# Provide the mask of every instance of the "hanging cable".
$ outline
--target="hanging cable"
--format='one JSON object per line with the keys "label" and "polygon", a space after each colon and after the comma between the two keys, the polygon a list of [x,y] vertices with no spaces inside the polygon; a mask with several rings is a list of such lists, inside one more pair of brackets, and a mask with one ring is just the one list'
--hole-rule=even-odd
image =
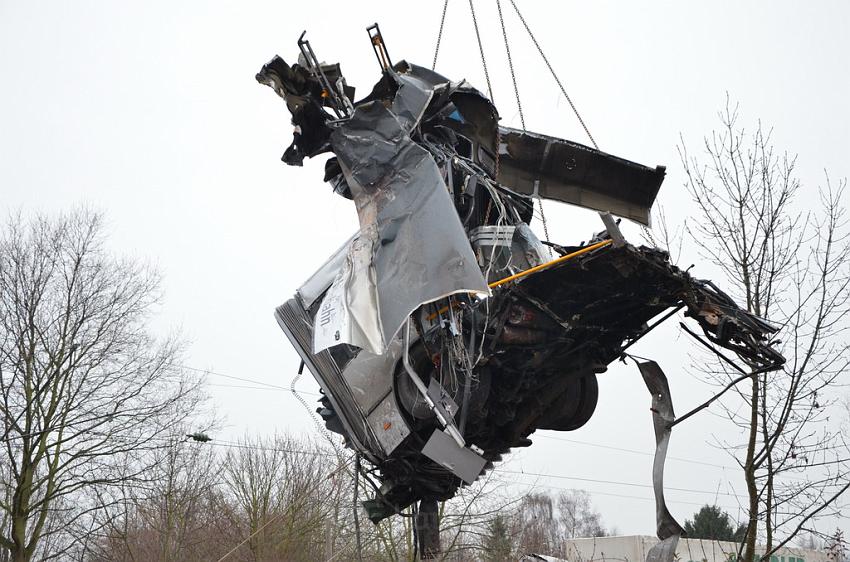
{"label": "hanging cable", "polygon": [[472,17],[475,32],[479,48],[483,68],[488,89],[489,97],[491,102],[494,102],[493,92],[489,75],[486,62],[483,46],[481,39],[478,25],[473,3],[473,0],[469,0],[469,5]]}
{"label": "hanging cable", "polygon": [[362,551],[361,534],[359,520],[358,504],[359,488],[359,480],[361,468],[361,459],[359,453],[355,453],[354,481],[353,492],[353,512],[355,531],[357,554],[357,561],[362,562]]}
{"label": "hanging cable", "polygon": [[565,88],[558,77],[549,61],[519,10],[514,0],[509,0],[516,13],[547,67],[572,109],[585,132],[589,138],[594,148],[599,149],[598,145],[589,130],[570,97],[567,93]]}
{"label": "hanging cable", "polygon": [[[540,210],[540,214],[543,228],[545,241],[548,243],[551,243],[549,234],[547,221],[545,215],[543,207],[542,198],[538,192],[536,192],[538,202],[538,206]],[[552,257],[552,247],[547,245],[548,252],[550,257]]]}
{"label": "hanging cable", "polygon": [[441,20],[436,43],[432,65],[432,70],[434,70],[436,65],[438,55],[441,42],[447,10],[448,0],[445,0],[442,12]]}
{"label": "hanging cable", "polygon": [[411,521],[412,539],[412,549],[414,558],[418,558],[419,544],[419,538],[417,529],[418,511],[418,502],[414,501],[411,505],[412,523]]}
{"label": "hanging cable", "polygon": [[342,452],[337,444],[331,436],[327,429],[317,418],[314,411],[300,395],[294,387],[303,374],[305,363],[301,360],[296,376],[291,380],[290,389],[291,393],[295,396],[305,409],[318,431],[324,436],[335,452],[338,460],[342,460]]}

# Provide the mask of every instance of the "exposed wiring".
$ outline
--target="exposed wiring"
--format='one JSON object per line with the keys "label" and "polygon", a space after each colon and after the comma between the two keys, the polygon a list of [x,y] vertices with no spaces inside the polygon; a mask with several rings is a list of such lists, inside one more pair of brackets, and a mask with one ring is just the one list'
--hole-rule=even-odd
{"label": "exposed wiring", "polygon": [[291,392],[303,406],[311,419],[318,430],[325,438],[332,447],[336,454],[338,459],[342,460],[342,452],[337,444],[333,439],[327,429],[317,418],[314,411],[300,395],[295,388],[297,382],[303,374],[305,363],[301,360],[296,376],[291,380],[290,389]]}
{"label": "exposed wiring", "polygon": [[358,498],[359,492],[359,480],[361,469],[361,458],[359,453],[355,453],[355,465],[353,477],[353,499],[352,508],[354,521],[357,553],[357,559],[362,562],[362,551],[361,534],[359,520],[359,502]]}

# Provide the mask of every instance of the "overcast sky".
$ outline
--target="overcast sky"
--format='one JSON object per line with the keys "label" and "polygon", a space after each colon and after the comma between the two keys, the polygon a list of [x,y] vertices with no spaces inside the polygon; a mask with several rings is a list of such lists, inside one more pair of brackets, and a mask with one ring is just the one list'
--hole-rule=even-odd
{"label": "overcast sky", "polygon": [[[291,139],[289,116],[282,101],[253,76],[275,53],[294,63],[297,37],[304,29],[320,59],[340,62],[349,83],[365,96],[380,74],[364,28],[378,20],[392,57],[430,66],[443,2],[173,2],[0,2],[0,204],[2,210],[57,211],[85,204],[107,213],[114,251],[154,261],[164,274],[165,299],[155,327],[163,331],[179,329],[191,340],[186,365],[287,388],[299,362],[271,314],[357,227],[355,209],[321,182],[324,157],[292,169],[278,160]],[[602,150],[648,165],[665,164],[669,171],[659,199],[671,217],[684,217],[695,212],[684,191],[676,147],[680,136],[698,154],[702,137],[715,127],[727,93],[741,105],[742,123],[750,126],[759,119],[773,128],[776,147],[799,154],[798,169],[807,196],[815,194],[825,168],[833,178],[847,177],[850,149],[850,68],[850,11],[846,2],[517,2]],[[654,506],[649,485],[654,444],[647,392],[635,367],[616,365],[600,377],[600,400],[595,417],[582,429],[571,433],[541,432],[531,448],[513,456],[503,470],[553,475],[542,477],[503,472],[505,478],[530,485],[588,489],[607,524],[623,534],[654,534]],[[666,476],[669,487],[693,490],[668,492],[672,512],[682,521],[706,502],[724,506],[737,518],[742,485],[730,458],[712,442],[736,437],[729,424],[710,411],[675,429]],[[210,391],[227,424],[220,436],[310,430],[314,421],[289,392],[210,375]],[[506,24],[529,129],[586,143],[587,139],[506,1]],[[656,358],[667,372],[679,413],[708,397],[710,389],[687,372],[692,345],[679,337],[673,320],[633,348],[638,355]],[[465,78],[487,91],[467,2],[451,0],[436,70],[453,79]],[[506,125],[520,126],[494,2],[478,0],[476,7],[497,105]],[[550,203],[545,208],[552,240],[574,245],[601,228],[596,214]],[[680,261],[702,277],[717,275],[686,248]],[[306,375],[298,387],[313,393],[318,387]],[[627,228],[627,236],[638,242],[638,229]],[[583,479],[633,483],[641,486],[592,482]]]}

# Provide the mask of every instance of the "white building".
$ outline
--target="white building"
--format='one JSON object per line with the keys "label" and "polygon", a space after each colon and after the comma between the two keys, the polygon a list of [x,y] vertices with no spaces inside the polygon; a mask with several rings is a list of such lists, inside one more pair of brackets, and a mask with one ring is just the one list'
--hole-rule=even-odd
{"label": "white building", "polygon": [[[566,544],[567,559],[561,559],[540,555],[526,555],[521,562],[645,562],[647,554],[651,548],[659,542],[655,536],[617,536],[615,537],[585,538],[569,540]],[[739,543],[684,538],[679,541],[676,552],[676,561],[681,562],[728,562],[736,560]],[[827,552],[794,548],[782,548],[770,558],[771,562],[832,562],[828,557]]]}

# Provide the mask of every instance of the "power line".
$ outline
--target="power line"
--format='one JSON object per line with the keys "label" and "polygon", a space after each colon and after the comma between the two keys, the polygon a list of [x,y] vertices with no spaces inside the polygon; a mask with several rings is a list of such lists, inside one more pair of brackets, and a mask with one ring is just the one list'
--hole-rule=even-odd
{"label": "power line", "polygon": [[212,438],[208,441],[198,442],[194,441],[190,438],[187,439],[164,436],[152,436],[145,442],[158,442],[163,444],[163,447],[180,443],[197,443],[199,447],[207,446],[211,446],[238,449],[273,452],[280,452],[290,454],[299,454],[322,457],[337,458],[335,454],[315,450],[311,450],[300,448],[292,448],[270,447],[259,445],[253,445],[246,442],[237,442],[216,438]]}
{"label": "power line", "polygon": [[246,382],[262,385],[267,387],[282,390],[290,390],[283,386],[265,382],[260,380],[230,375],[210,370],[211,369],[203,369],[186,365],[176,365],[179,367],[184,369],[201,373],[205,375],[210,375]]}
{"label": "power line", "polygon": [[292,454],[302,454],[310,456],[318,456],[323,457],[336,458],[336,455],[329,453],[325,453],[314,451],[310,451],[303,449],[269,447],[250,445],[244,443],[234,442],[218,439],[213,439],[206,444],[228,448],[252,450],[272,452],[280,452]]}
{"label": "power line", "polygon": [[[231,375],[207,369],[198,368],[183,364],[177,366],[184,369],[197,372],[209,376],[215,376],[238,381],[251,383],[255,385],[262,385],[262,387],[253,387],[241,385],[227,385],[206,383],[210,386],[251,389],[256,390],[267,390],[272,389],[291,393],[292,389],[283,386],[270,383],[256,379]],[[297,393],[315,396],[323,396],[319,393],[297,389]]]}
{"label": "power line", "polygon": [[[211,446],[238,449],[287,453],[330,458],[338,458],[335,454],[300,448],[288,448],[268,447],[213,438],[209,442],[197,444],[201,446]],[[493,472],[529,477],[561,479],[610,485],[617,485],[646,488],[652,488],[652,485],[612,480],[596,479],[558,474],[509,470],[498,467]],[[582,490],[595,495],[606,496],[654,502],[654,498],[609,492],[604,492],[582,488],[570,488],[549,484],[533,483],[523,483],[510,480],[505,483],[569,491]],[[745,496],[715,491],[673,487],[665,487],[666,491],[708,494],[712,496],[721,495],[740,498]],[[688,505],[703,506],[706,502],[693,502],[668,498],[668,503]],[[175,443],[172,439],[165,437],[159,437],[151,440],[169,443]],[[336,469],[324,479],[329,477],[339,471],[340,465]],[[727,509],[738,509],[738,507],[718,506]]]}
{"label": "power line", "polygon": [[[597,479],[578,476],[537,472],[508,470],[497,466],[494,471],[500,473],[523,476],[571,480],[584,482],[646,488],[652,488],[653,485],[613,480]],[[315,451],[299,448],[288,448],[268,447],[214,438],[203,444],[221,447],[261,451],[278,452],[335,458],[335,454]],[[746,497],[731,493],[685,488],[672,487],[666,486],[665,490],[681,492],[698,493],[713,495],[721,495],[733,497]],[[161,437],[156,440],[171,442],[167,437]],[[618,494],[607,494],[616,496]]]}
{"label": "power line", "polygon": [[[592,447],[636,454],[644,456],[654,456],[654,452],[650,452],[631,449],[615,446],[557,437],[549,435],[541,435],[535,436],[547,439],[572,443]],[[729,465],[723,465],[679,457],[667,456],[667,460],[673,460],[718,468],[737,470],[740,468]]]}
{"label": "power line", "polygon": [[[275,390],[293,393],[293,389],[259,380],[226,374],[221,372],[184,365],[178,365],[182,368],[211,376],[215,376],[254,384],[263,386],[230,385],[211,383],[206,383],[210,386],[229,388],[240,388],[248,390]],[[542,434],[538,434],[537,437],[574,444],[644,456],[653,457],[655,453],[606,444],[590,442]],[[724,469],[737,470],[741,467],[720,464],[673,456],[668,456],[667,459],[686,463]],[[321,398],[322,394],[295,388],[296,398],[299,393]],[[789,476],[783,476],[784,479],[802,482],[807,482],[806,479],[796,478]]]}
{"label": "power line", "polygon": [[[655,502],[654,498],[642,496],[636,496],[624,494],[620,494],[609,492],[603,492],[588,490],[581,488],[570,488],[548,484],[533,483],[535,484],[527,484],[528,486],[568,491],[585,491],[592,495],[615,497],[619,498],[632,499],[651,502]],[[666,498],[667,503],[689,505],[702,506],[706,505],[705,502],[692,502],[681,500]],[[717,505],[726,510],[737,510],[739,506],[734,506]],[[517,484],[516,482],[510,481],[504,481],[509,484]]]}
{"label": "power line", "polygon": [[[266,390],[271,389],[288,392],[292,391],[288,388],[259,380],[243,377],[239,377],[206,369],[202,369],[185,365],[180,366],[186,369],[199,372],[204,374],[252,383],[258,385],[264,385],[264,387],[255,387],[240,385],[227,385],[211,383],[206,383],[210,386],[238,388],[253,390]],[[609,450],[644,456],[653,457],[655,453],[610,445],[584,441],[543,434],[539,434],[535,437]],[[739,470],[740,467],[720,464],[673,456],[667,456],[667,459],[676,461],[722,469]],[[297,389],[299,394],[321,397],[323,394]]]}
{"label": "power line", "polygon": [[[508,470],[496,467],[493,472],[522,476],[544,478],[551,478],[603,484],[647,488],[652,488],[652,485],[613,480],[593,479],[584,477],[534,472]],[[334,458],[335,454],[312,451],[295,448],[280,448],[257,446],[217,439],[214,439],[206,444],[220,447],[310,455]],[[571,488],[549,484],[536,483],[532,484],[519,483],[514,481],[504,481],[509,483],[569,491],[583,490],[594,495],[606,496],[654,502],[654,498],[609,492],[603,492],[581,488]],[[665,491],[669,491],[706,494],[712,496],[720,495],[741,498],[745,497],[736,494],[713,491],[673,487],[665,487]],[[672,499],[667,498],[668,503],[702,506],[707,503]],[[725,509],[736,509],[739,507],[719,506]]]}
{"label": "power line", "polygon": [[[536,436],[542,438],[599,448],[653,457],[655,452],[650,452],[631,449],[615,446],[570,439],[541,434]],[[679,457],[671,456],[667,456],[666,459],[718,468],[736,471],[741,470],[741,467],[729,465],[723,465]],[[809,483],[808,479],[795,477],[786,475],[781,475],[782,480],[786,480]]]}
{"label": "power line", "polygon": [[[289,389],[281,389],[261,387],[257,386],[239,385],[220,384],[212,383],[206,383],[206,386],[224,388],[235,388],[251,390],[257,390],[266,391],[273,390],[285,392],[290,392]],[[321,394],[301,389],[296,389],[296,393],[319,397],[323,396]]]}
{"label": "power line", "polygon": [[[596,479],[584,477],[572,476],[532,472],[507,470],[501,469],[502,472],[510,474],[540,477],[553,478],[604,484],[646,488],[653,488],[652,484],[645,484],[612,480]],[[744,496],[732,493],[694,489],[665,486],[665,490],[682,492],[708,494],[744,498]]]}
{"label": "power line", "polygon": [[[603,484],[645,488],[652,488],[652,484],[645,484],[613,480],[597,479],[575,476],[537,472],[517,471],[497,467],[493,470],[500,473],[523,476],[560,479]],[[216,446],[254,450],[303,454],[328,457],[336,457],[330,453],[322,453],[295,448],[283,449],[279,448],[258,446],[218,439],[214,439],[208,443]],[[732,497],[745,498],[741,495],[713,490],[705,490],[665,486],[665,490],[670,491],[707,494],[713,496],[720,495]],[[605,494],[618,496],[618,494]],[[622,496],[626,497],[638,497],[636,496]]]}

